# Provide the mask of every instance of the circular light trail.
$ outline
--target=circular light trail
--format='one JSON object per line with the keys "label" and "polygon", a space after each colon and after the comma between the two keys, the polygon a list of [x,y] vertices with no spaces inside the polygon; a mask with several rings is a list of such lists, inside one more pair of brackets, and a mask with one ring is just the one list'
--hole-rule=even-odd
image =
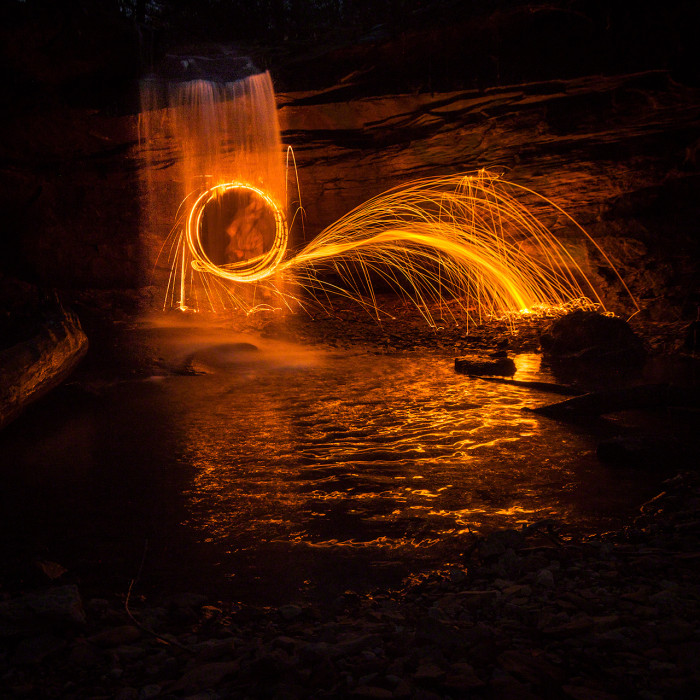
{"label": "circular light trail", "polygon": [[[191,267],[199,273],[207,273],[232,282],[256,282],[272,275],[286,252],[288,240],[288,231],[285,216],[276,202],[262,190],[252,185],[241,182],[231,182],[218,185],[205,191],[197,198],[186,219],[184,234],[192,258]],[[273,214],[275,222],[275,238],[269,250],[258,256],[249,260],[218,265],[211,260],[204,249],[201,236],[203,215],[207,207],[215,198],[232,191],[248,192],[262,200]]]}
{"label": "circular light trail", "polygon": [[[436,324],[432,309],[451,314],[447,302],[471,324],[486,317],[507,318],[521,314],[552,314],[572,308],[593,308],[605,311],[605,305],[593,282],[585,275],[586,259],[557,237],[533,212],[545,209],[568,221],[576,238],[583,241],[614,271],[633,305],[639,308],[616,269],[599,245],[555,203],[528,189],[502,180],[498,174],[483,169],[473,172],[418,180],[376,196],[326,228],[296,254],[285,259],[288,240],[286,217],[277,202],[261,189],[244,182],[222,183],[197,195],[171,245],[171,272],[165,299],[184,310],[200,308],[205,301],[211,309],[239,308],[247,312],[277,304],[290,309],[317,302],[322,305],[337,295],[356,301],[378,319],[382,314],[375,290],[376,283],[414,304],[431,326]],[[275,219],[275,238],[269,249],[247,260],[217,265],[207,254],[204,216],[207,206],[217,197],[236,190],[259,199]],[[252,295],[243,289],[251,282]]]}

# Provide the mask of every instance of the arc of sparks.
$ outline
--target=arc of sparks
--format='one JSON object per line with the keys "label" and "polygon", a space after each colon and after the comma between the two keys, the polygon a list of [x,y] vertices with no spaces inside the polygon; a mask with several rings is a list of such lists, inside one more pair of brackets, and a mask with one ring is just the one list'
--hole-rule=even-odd
{"label": "arc of sparks", "polygon": [[[564,215],[556,204],[529,189],[502,180],[498,175],[483,169],[472,173],[418,180],[375,197],[333,223],[297,254],[284,259],[288,238],[286,223],[281,207],[261,189],[240,182],[221,184],[199,195],[187,216],[183,235],[186,241],[176,247],[178,255],[189,256],[191,272],[199,274],[210,303],[214,307],[213,281],[218,282],[218,299],[228,298],[234,306],[247,308],[240,292],[240,284],[256,284],[284,306],[304,305],[303,298],[281,291],[280,277],[291,281],[316,299],[339,295],[354,299],[380,317],[375,290],[377,283],[387,285],[412,302],[432,325],[431,305],[449,300],[466,312],[467,320],[575,306],[605,308],[601,297],[567,247],[514,195],[514,191]],[[263,199],[275,216],[276,238],[270,250],[252,261],[216,266],[207,256],[200,239],[203,211],[214,197],[233,188],[247,189]],[[572,218],[566,215],[586,241],[596,248],[614,269],[604,252]],[[186,264],[179,265],[182,308],[186,294]],[[615,271],[635,307],[636,303],[616,270]],[[175,262],[173,278],[179,273]]]}

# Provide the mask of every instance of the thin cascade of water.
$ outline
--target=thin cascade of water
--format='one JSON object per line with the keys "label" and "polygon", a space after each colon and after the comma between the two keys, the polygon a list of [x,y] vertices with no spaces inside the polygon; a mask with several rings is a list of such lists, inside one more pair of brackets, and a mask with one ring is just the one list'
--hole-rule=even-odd
{"label": "thin cascade of water", "polygon": [[143,233],[149,266],[156,269],[159,261],[163,266],[162,272],[170,277],[168,284],[171,301],[183,306],[190,297],[205,296],[216,300],[215,281],[196,279],[190,252],[180,236],[168,249],[161,251],[163,241],[168,231],[182,224],[197,197],[210,192],[201,205],[202,220],[197,221],[197,242],[202,244],[201,258],[218,267],[230,265],[244,271],[247,261],[259,257],[274,245],[286,247],[286,226],[283,241],[277,241],[280,233],[265,231],[271,227],[285,227],[285,168],[273,86],[268,72],[255,72],[251,64],[235,57],[222,56],[219,60],[190,57],[171,57],[159,72],[142,80],[139,130],[143,202]]}

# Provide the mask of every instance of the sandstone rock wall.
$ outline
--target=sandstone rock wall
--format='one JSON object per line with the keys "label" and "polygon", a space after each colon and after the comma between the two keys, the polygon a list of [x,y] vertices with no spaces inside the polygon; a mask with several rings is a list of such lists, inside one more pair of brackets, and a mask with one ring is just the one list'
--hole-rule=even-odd
{"label": "sandstone rock wall", "polygon": [[[347,85],[317,93],[289,93],[278,96],[284,143],[293,146],[305,216],[305,232],[295,234],[307,240],[343,214],[386,189],[420,177],[454,173],[485,167],[502,172],[505,178],[540,193],[572,215],[604,247],[638,296],[650,305],[660,298],[679,307],[687,306],[698,282],[694,260],[700,241],[695,224],[698,206],[691,193],[700,183],[697,161],[700,91],[673,83],[668,74],[660,71],[621,76],[597,76],[508,87],[444,93],[349,98]],[[578,253],[583,264],[604,288],[612,279],[601,260],[584,247]],[[546,207],[540,212],[555,232],[566,237],[576,233],[564,216],[553,216]]]}

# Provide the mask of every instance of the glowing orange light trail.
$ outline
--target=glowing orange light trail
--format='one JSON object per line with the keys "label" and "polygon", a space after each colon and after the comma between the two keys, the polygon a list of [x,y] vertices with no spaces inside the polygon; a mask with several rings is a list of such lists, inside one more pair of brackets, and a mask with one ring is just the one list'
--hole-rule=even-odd
{"label": "glowing orange light trail", "polygon": [[303,308],[313,299],[324,305],[336,294],[355,300],[376,317],[382,317],[376,292],[389,288],[415,305],[430,324],[435,324],[430,308],[455,309],[466,322],[578,305],[603,308],[602,299],[565,242],[548,229],[538,216],[541,209],[565,218],[572,232],[615,270],[593,239],[554,203],[487,170],[418,180],[375,197],[333,223],[295,255],[288,255],[287,188],[275,97],[270,74],[257,72],[249,59],[227,51],[203,56],[168,55],[159,73],[142,81],[142,110],[139,121],[146,237],[156,236],[181,201],[176,224],[166,245],[168,277],[165,305],[182,309],[235,308],[250,311],[265,307]]}
{"label": "glowing orange light trail", "polygon": [[[284,260],[288,234],[281,206],[260,189],[240,182],[223,184],[199,194],[183,226],[186,245],[176,245],[179,264],[174,261],[172,279],[180,275],[181,307],[186,306],[186,275],[197,273],[213,307],[215,286],[234,306],[250,310],[256,307],[242,300],[241,283],[253,283],[276,302],[290,308],[305,304],[301,298],[282,291],[279,279],[291,280],[318,300],[335,294],[351,298],[380,316],[375,289],[378,284],[387,286],[411,301],[432,325],[431,306],[448,300],[456,303],[470,320],[572,306],[604,308],[602,299],[566,246],[515,196],[520,192],[561,213],[557,205],[527,189],[507,182],[489,171],[419,180],[376,197],[339,219],[296,255]],[[261,256],[243,263],[216,265],[208,257],[201,240],[202,217],[207,205],[219,192],[245,188],[261,198],[275,217],[276,235],[272,247]],[[609,261],[591,238],[569,217],[578,232]],[[189,257],[189,274],[183,259]]]}
{"label": "glowing orange light trail", "polygon": [[[233,282],[255,282],[273,274],[286,252],[288,237],[286,222],[283,212],[273,199],[260,189],[244,183],[235,182],[219,185],[201,194],[195,202],[187,218],[184,233],[187,243],[192,254],[192,267],[199,272],[211,274]],[[203,215],[207,205],[220,195],[232,191],[246,191],[260,197],[273,213],[275,221],[275,239],[270,249],[254,259],[241,262],[217,265],[211,261],[202,245],[200,236]]]}

